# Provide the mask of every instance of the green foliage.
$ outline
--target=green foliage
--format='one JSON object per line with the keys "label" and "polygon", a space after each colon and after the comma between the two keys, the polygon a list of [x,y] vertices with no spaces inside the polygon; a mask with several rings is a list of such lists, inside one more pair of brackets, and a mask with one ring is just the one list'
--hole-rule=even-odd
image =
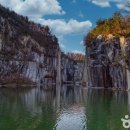
{"label": "green foliage", "polygon": [[111,18],[105,19],[101,19],[101,18],[97,21],[96,25],[97,23],[97,26],[89,32],[85,38],[85,42],[88,43],[89,43],[95,38],[99,35],[107,36],[108,34],[112,34],[116,36],[118,36],[122,35],[126,36],[130,34],[130,19],[128,16],[127,18],[122,16],[120,12],[115,12]]}

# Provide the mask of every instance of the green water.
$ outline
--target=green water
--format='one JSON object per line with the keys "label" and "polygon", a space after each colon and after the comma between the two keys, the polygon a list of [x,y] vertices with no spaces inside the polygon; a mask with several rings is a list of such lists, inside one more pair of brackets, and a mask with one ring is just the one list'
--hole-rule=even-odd
{"label": "green water", "polygon": [[46,91],[42,89],[0,89],[0,130],[125,130],[122,125],[121,118],[126,115],[130,115],[130,93],[124,92],[116,92],[101,90],[90,90],[84,89],[80,87],[65,86],[60,89],[50,91]]}

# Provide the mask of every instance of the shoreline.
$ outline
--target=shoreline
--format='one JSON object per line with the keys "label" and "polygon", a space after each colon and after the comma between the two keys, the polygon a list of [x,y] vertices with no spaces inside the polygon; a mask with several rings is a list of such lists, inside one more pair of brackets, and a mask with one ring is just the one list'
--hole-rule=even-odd
{"label": "shoreline", "polygon": [[[20,84],[22,85],[18,84],[6,84],[4,85],[0,84],[0,89],[4,88],[9,89],[17,89],[15,88],[19,89],[26,88],[31,88],[29,89],[33,88],[37,88],[50,89],[50,85],[52,88],[52,89],[56,87],[56,83],[51,83],[49,84],[38,84],[40,85],[34,84]],[[73,86],[78,86],[82,88],[83,89],[87,89],[88,90],[92,89],[99,90],[104,90],[108,91],[106,90],[117,91],[123,91],[130,92],[130,90],[128,89],[115,88],[111,88],[97,87],[86,87],[83,85],[81,84],[83,83],[77,83],[79,84],[75,83],[71,83],[65,84],[64,83],[60,86],[64,85]],[[48,88],[43,86],[47,85],[48,87]]]}

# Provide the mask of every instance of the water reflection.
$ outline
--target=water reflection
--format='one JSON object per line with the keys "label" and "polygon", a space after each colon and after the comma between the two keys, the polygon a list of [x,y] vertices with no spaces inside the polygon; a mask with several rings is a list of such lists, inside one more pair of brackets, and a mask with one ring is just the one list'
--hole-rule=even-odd
{"label": "water reflection", "polygon": [[122,126],[121,118],[125,116],[124,115],[128,114],[129,115],[130,113],[130,109],[128,103],[129,105],[130,101],[128,98],[128,94],[129,93],[120,91],[116,92],[101,90],[95,90],[91,91],[91,89],[88,93],[88,99],[87,108],[88,112],[87,116],[88,120],[88,130],[124,130],[124,128]]}
{"label": "water reflection", "polygon": [[55,90],[50,91],[46,91],[42,89],[3,89],[0,90],[0,130],[57,130],[118,130],[124,130],[121,123],[120,118],[124,117],[124,115],[129,114],[130,116],[130,94],[126,92],[117,91],[119,92],[100,90],[91,90],[93,89],[88,90],[78,86],[57,86]]}
{"label": "water reflection", "polygon": [[[82,89],[78,87],[79,88],[72,86],[63,86],[61,89],[61,96],[59,96],[60,98],[60,111],[57,118],[55,128],[55,130],[86,130],[86,115],[85,108],[83,104],[84,104],[83,101],[83,96]],[[59,88],[57,92],[58,94],[59,92]]]}

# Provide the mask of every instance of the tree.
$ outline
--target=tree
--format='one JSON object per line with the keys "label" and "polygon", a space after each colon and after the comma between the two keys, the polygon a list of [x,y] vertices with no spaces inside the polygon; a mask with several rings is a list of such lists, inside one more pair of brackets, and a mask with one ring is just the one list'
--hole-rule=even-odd
{"label": "tree", "polygon": [[50,28],[47,26],[45,26],[45,31],[46,33],[50,33]]}
{"label": "tree", "polygon": [[[122,29],[123,25],[122,21],[123,17],[119,11],[117,12],[115,12],[111,18],[106,19],[102,19],[100,18],[97,22],[97,26],[88,33],[86,37],[85,36],[86,42],[87,44],[91,42],[93,40],[99,35],[102,35],[107,36],[108,34],[112,34],[117,35],[122,34]],[[125,25],[126,27],[126,24]]]}
{"label": "tree", "polygon": [[105,24],[106,21],[104,19],[100,18],[96,23],[97,26]]}

